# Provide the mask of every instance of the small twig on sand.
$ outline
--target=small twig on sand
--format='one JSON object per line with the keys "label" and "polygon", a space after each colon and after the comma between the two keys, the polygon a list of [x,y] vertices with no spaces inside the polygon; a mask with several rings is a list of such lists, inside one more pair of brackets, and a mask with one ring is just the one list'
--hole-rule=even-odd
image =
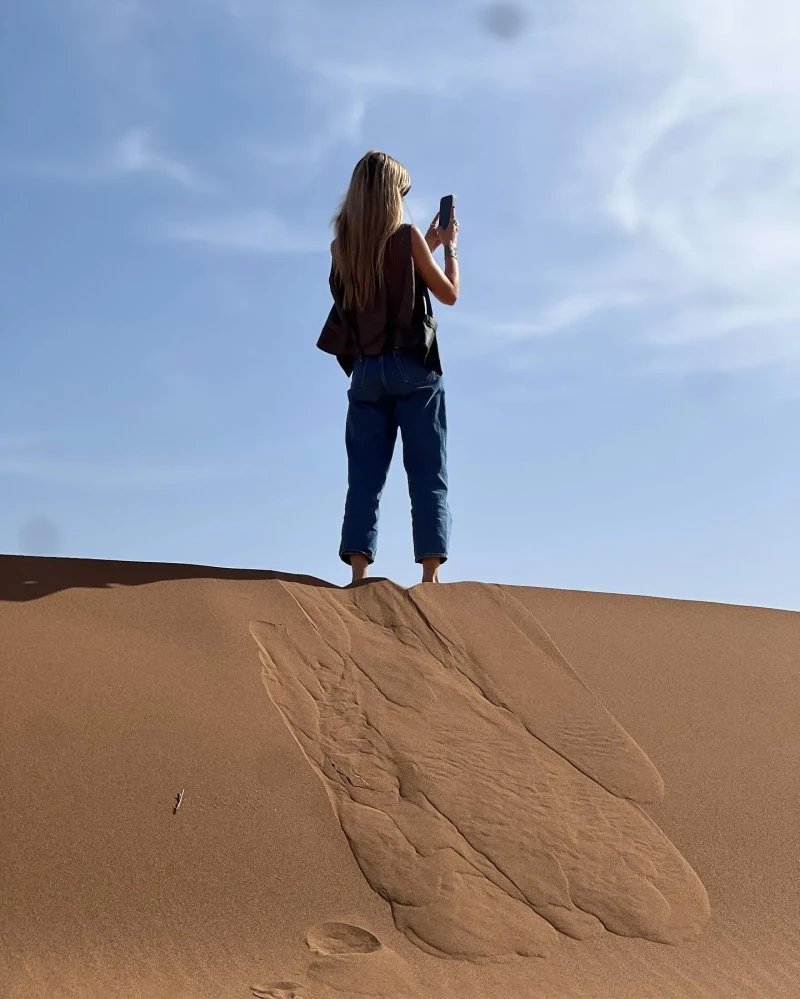
{"label": "small twig on sand", "polygon": [[179,794],[176,795],[176,800],[175,804],[173,808],[173,815],[175,815],[182,802],[184,795],[185,789],[182,789]]}
{"label": "small twig on sand", "polygon": [[[329,763],[335,772],[346,780],[351,786],[358,787],[363,787],[368,789],[372,789],[361,775],[355,772],[354,772],[352,777],[336,764],[332,759],[328,758]],[[354,783],[353,776],[362,782],[361,785]]]}

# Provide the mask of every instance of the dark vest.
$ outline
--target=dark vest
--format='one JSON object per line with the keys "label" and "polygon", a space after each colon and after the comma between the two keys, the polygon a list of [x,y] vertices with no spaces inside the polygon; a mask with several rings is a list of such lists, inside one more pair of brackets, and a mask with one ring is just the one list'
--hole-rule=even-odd
{"label": "dark vest", "polygon": [[376,356],[396,349],[414,352],[428,368],[442,374],[434,319],[427,286],[414,267],[411,249],[411,225],[402,225],[388,240],[384,260],[384,283],[374,302],[367,310],[344,310],[342,283],[332,262],[329,283],[334,302],[317,343],[317,348],[334,355],[347,375],[351,374],[356,360],[363,356]]}

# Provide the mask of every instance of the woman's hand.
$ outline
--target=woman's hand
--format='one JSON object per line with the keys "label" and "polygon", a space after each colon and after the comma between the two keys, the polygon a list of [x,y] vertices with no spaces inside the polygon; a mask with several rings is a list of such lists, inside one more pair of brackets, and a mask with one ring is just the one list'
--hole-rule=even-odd
{"label": "woman's hand", "polygon": [[[458,224],[455,215],[455,205],[452,211],[449,225],[446,230],[437,225],[436,232],[439,244],[446,246],[457,246]],[[436,220],[438,223],[438,214]]]}
{"label": "woman's hand", "polygon": [[431,222],[425,235],[425,240],[432,254],[440,244],[440,241],[437,229],[439,218],[439,213],[437,213]]}

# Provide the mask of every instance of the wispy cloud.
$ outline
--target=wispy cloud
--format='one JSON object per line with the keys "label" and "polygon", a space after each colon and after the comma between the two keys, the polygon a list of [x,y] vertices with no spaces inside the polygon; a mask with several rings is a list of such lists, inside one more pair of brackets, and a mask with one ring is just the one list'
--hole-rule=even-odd
{"label": "wispy cloud", "polygon": [[[231,144],[254,151],[250,164],[234,163],[243,210],[161,226],[166,238],[237,251],[302,254],[327,248],[327,234],[302,231],[272,211],[246,207],[264,204],[264,175],[296,185],[339,159],[343,147],[386,142],[428,165],[429,177],[459,171],[474,200],[514,196],[516,209],[503,234],[475,224],[476,205],[462,204],[466,306],[470,266],[480,273],[482,294],[496,304],[485,349],[499,339],[520,345],[546,334],[606,329],[605,318],[613,309],[620,334],[680,363],[703,367],[800,359],[800,148],[794,138],[800,113],[800,5],[792,0],[654,0],[635,6],[628,0],[568,0],[558,5],[519,0],[524,30],[511,42],[486,34],[481,4],[466,10],[461,0],[440,0],[436,20],[448,25],[446,46],[439,31],[416,30],[422,0],[405,7],[373,6],[367,19],[357,6],[310,0],[268,5],[259,0],[205,0],[198,16],[230,33],[251,91],[284,75],[293,105],[281,115],[237,122]],[[40,163],[39,175],[76,182],[150,178],[193,193],[216,189],[168,140],[132,126],[89,163]],[[164,17],[154,0],[67,0],[95,33],[126,40],[132,65],[149,66],[154,57],[149,26],[172,31],[191,8],[188,0],[175,0]],[[433,210],[413,205],[414,222],[424,227]],[[432,118],[448,127],[431,142]],[[258,136],[268,120],[267,142]]]}
{"label": "wispy cloud", "polygon": [[149,462],[116,463],[105,461],[92,461],[79,458],[63,459],[38,457],[30,454],[0,454],[0,477],[31,479],[62,485],[99,489],[149,490],[203,482],[248,474],[242,469],[228,469],[209,464],[188,465],[177,463],[160,464]]}
{"label": "wispy cloud", "polygon": [[5,167],[15,173],[51,182],[71,184],[103,184],[118,182],[127,178],[150,176],[173,183],[189,191],[206,194],[215,190],[215,185],[179,158],[159,150],[147,129],[133,126],[103,149],[82,159],[52,157],[6,162]]}
{"label": "wispy cloud", "polygon": [[170,224],[160,230],[165,238],[204,245],[214,248],[269,254],[300,254],[322,252],[328,249],[329,236],[323,232],[317,235],[293,226],[270,210],[257,210],[248,212],[196,221]]}
{"label": "wispy cloud", "polygon": [[[195,460],[178,452],[173,456],[144,452],[108,458],[99,456],[94,445],[92,454],[83,447],[81,437],[69,442],[59,435],[0,434],[0,490],[4,480],[26,480],[61,486],[105,490],[147,491],[212,482],[249,479],[262,475],[254,466],[250,455],[240,450],[212,454],[206,459]],[[197,403],[195,393],[187,389],[185,376],[173,374],[168,380],[168,388],[173,396],[168,405],[161,406],[163,426],[175,420],[175,408]],[[156,407],[141,410],[151,417],[156,413]]]}
{"label": "wispy cloud", "polygon": [[126,174],[141,173],[159,175],[176,183],[190,190],[199,191],[206,191],[210,189],[209,183],[203,179],[192,169],[179,159],[158,150],[154,145],[149,133],[143,128],[132,128],[127,131],[115,144],[109,159],[110,169]]}
{"label": "wispy cloud", "polygon": [[[447,44],[443,44],[441,32],[417,30],[415,15],[421,14],[421,3],[414,8],[385,6],[373,10],[367,19],[354,9],[350,12],[320,0],[295,0],[293,4],[265,5],[258,0],[219,0],[238,20],[250,39],[260,36],[271,52],[311,80],[308,91],[324,99],[325,95],[349,93],[372,105],[388,93],[446,94],[458,82],[477,92],[488,84],[507,90],[526,88],[547,70],[528,59],[529,48],[489,46],[477,27],[476,10],[465,12],[462,0],[446,0],[438,5],[437,15],[447,27]],[[560,22],[537,10],[536,19],[540,36],[550,36],[562,30]]]}
{"label": "wispy cloud", "polygon": [[243,462],[213,461],[202,463],[134,458],[128,461],[99,460],[76,453],[65,454],[63,446],[30,434],[1,434],[0,439],[0,479],[26,479],[70,486],[104,489],[148,490],[201,482],[248,474],[249,465]]}
{"label": "wispy cloud", "polygon": [[327,155],[343,142],[355,142],[360,136],[366,109],[366,102],[361,96],[354,96],[337,103],[330,113],[326,115],[324,124],[319,130],[300,142],[274,140],[257,143],[255,149],[258,156],[267,164],[280,167],[315,166],[321,163]]}
{"label": "wispy cloud", "polygon": [[[610,221],[661,290],[653,305],[669,304],[646,317],[643,337],[703,366],[751,365],[800,356],[800,160],[793,124],[800,113],[800,70],[794,52],[800,38],[800,8],[787,0],[768,0],[757,6],[743,3],[723,4],[713,0],[661,0],[642,21],[648,28],[638,44],[621,49],[621,64],[637,98],[613,102],[585,143],[584,182],[596,194],[595,215]],[[657,30],[668,24],[672,53],[659,87],[650,83],[647,61],[661,41]],[[632,279],[631,265],[621,257],[612,283],[619,288]]]}
{"label": "wispy cloud", "polygon": [[552,301],[526,319],[512,321],[468,313],[455,313],[448,317],[448,324],[463,328],[477,338],[467,340],[471,348],[481,344],[485,350],[487,342],[496,346],[500,343],[509,344],[552,335],[568,330],[576,329],[606,313],[628,309],[641,304],[642,298],[632,291],[609,289],[595,293],[578,293]]}
{"label": "wispy cloud", "polygon": [[[498,294],[508,319],[491,325],[497,337],[519,339],[578,327],[591,331],[593,317],[635,300],[629,331],[639,341],[701,367],[766,363],[800,357],[800,148],[794,138],[800,113],[800,6],[793,0],[654,0],[633,10],[629,0],[574,0],[555,9],[535,2],[522,3],[530,28],[517,43],[504,45],[488,39],[453,0],[448,41],[443,50],[437,32],[418,32],[410,57],[408,11],[383,7],[367,20],[317,0],[302,0],[269,12],[252,0],[224,0],[253,34],[261,31],[265,44],[297,74],[305,74],[311,96],[331,90],[357,103],[361,123],[397,95],[434,101],[439,113],[459,122],[453,152],[463,158],[470,145],[469,105],[488,94],[504,94],[503,111],[516,162],[504,151],[506,171],[524,171],[534,148],[539,156],[541,137],[530,130],[531,111],[568,96],[579,111],[559,118],[559,146],[551,153],[560,163],[548,187],[531,189],[520,213],[537,232],[564,226],[560,252],[546,258],[551,290],[529,280],[532,265],[529,236],[515,286],[512,239]],[[493,242],[483,240],[469,255],[485,273],[499,272]],[[593,258],[585,250],[587,240],[598,247]],[[481,129],[480,111],[474,111],[474,129]]]}

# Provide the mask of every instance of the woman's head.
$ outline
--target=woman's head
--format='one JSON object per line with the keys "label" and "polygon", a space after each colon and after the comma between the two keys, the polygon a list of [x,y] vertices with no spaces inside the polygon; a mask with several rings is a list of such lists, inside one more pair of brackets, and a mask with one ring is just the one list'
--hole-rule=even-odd
{"label": "woman's head", "polygon": [[382,152],[370,151],[356,164],[347,193],[333,220],[335,239],[333,250],[334,266],[344,286],[344,303],[346,308],[363,309],[372,303],[383,282],[383,262],[386,245],[390,237],[402,224],[403,216],[402,199],[411,187],[408,171],[396,160]]}

